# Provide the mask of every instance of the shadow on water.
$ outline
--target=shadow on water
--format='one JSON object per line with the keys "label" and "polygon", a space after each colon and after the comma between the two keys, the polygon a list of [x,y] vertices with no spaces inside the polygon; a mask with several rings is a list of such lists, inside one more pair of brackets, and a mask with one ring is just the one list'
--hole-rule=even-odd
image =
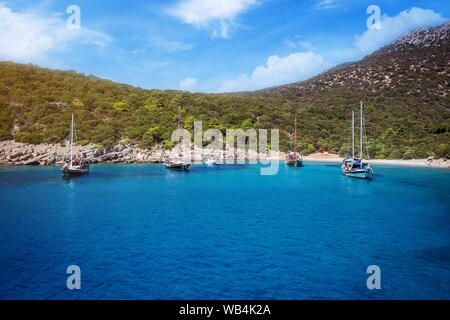
{"label": "shadow on water", "polygon": [[195,165],[191,166],[191,170],[189,171],[197,172],[212,171],[233,170],[241,170],[252,169],[252,167],[247,164],[216,164],[218,165],[213,165],[209,166],[205,165]]}
{"label": "shadow on water", "polygon": [[62,181],[87,181],[93,179],[118,178],[135,178],[157,176],[163,176],[163,173],[141,172],[125,173],[121,174],[102,172],[90,172],[89,174],[77,176],[73,176],[61,175],[60,172],[46,176],[42,175],[14,176],[6,176],[0,178],[0,183],[14,184],[27,183],[56,183]]}
{"label": "shadow on water", "polygon": [[[76,176],[71,176],[63,175],[59,172],[46,172],[47,174],[37,174],[27,175],[29,174],[5,176],[0,177],[0,183],[12,184],[29,183],[57,183],[64,180],[65,182],[72,181],[82,182],[94,179],[134,178],[155,177],[165,176],[168,172],[178,174],[185,174],[189,172],[207,172],[229,170],[244,170],[251,169],[254,168],[246,164],[221,164],[219,165],[210,166],[200,165],[193,165],[189,171],[182,171],[168,170],[163,168],[156,172],[149,172],[144,170],[136,172],[131,172],[127,171],[123,172],[113,172],[101,170],[101,171],[92,170],[88,174]],[[15,171],[10,171],[7,173],[12,173]]]}
{"label": "shadow on water", "polygon": [[382,176],[384,175],[380,174],[373,173],[372,176],[375,177],[384,177]]}
{"label": "shadow on water", "polygon": [[53,177],[41,176],[21,177],[13,176],[15,177],[3,177],[0,179],[0,183],[6,183],[11,184],[20,183],[41,182],[55,182],[60,181],[61,177],[59,176],[51,176]]}
{"label": "shadow on water", "polygon": [[413,187],[417,187],[422,188],[427,186],[427,184],[421,183],[416,182],[411,180],[397,180],[394,182],[403,185],[405,185]]}
{"label": "shadow on water", "polygon": [[77,179],[77,180],[90,179],[95,178],[93,179],[102,178],[121,178],[125,177],[136,178],[142,177],[157,176],[163,176],[163,173],[144,172],[122,173],[124,174],[113,173],[109,173],[101,171],[95,171],[85,175],[73,176],[68,176],[66,175],[62,176],[63,181],[64,180],[68,180]]}

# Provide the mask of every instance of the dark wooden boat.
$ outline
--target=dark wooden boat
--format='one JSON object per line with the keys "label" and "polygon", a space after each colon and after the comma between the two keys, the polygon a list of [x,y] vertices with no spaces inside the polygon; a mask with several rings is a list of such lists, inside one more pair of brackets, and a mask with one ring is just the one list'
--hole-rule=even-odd
{"label": "dark wooden boat", "polygon": [[190,170],[190,162],[183,158],[181,151],[181,146],[180,141],[181,143],[180,134],[180,130],[183,130],[183,126],[184,127],[181,115],[181,110],[179,106],[178,122],[177,127],[178,125],[178,155],[176,156],[169,157],[164,163],[165,168],[173,170],[182,171],[186,171]]}
{"label": "dark wooden boat", "polygon": [[83,175],[89,173],[90,163],[89,159],[81,158],[73,158],[73,151],[74,129],[74,115],[72,114],[71,134],[70,137],[70,159],[64,162],[63,166],[61,169],[62,173],[67,176],[76,176]]}
{"label": "dark wooden boat", "polygon": [[297,115],[295,115],[295,120],[294,139],[294,152],[290,154],[287,155],[286,158],[285,162],[287,166],[299,167],[303,166],[303,161],[302,157],[298,154],[298,143],[297,124]]}

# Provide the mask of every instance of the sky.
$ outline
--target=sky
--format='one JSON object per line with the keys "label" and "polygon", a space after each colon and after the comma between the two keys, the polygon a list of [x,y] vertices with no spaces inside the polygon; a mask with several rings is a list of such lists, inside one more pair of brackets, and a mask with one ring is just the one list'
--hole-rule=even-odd
{"label": "sky", "polygon": [[[148,89],[172,89],[196,92],[228,92],[260,89],[305,80],[343,62],[356,61],[387,44],[412,28],[424,26],[435,26],[447,21],[450,16],[449,0],[424,0],[420,1],[388,0],[198,0],[134,1],[72,0],[26,0],[0,1],[0,60],[34,64],[54,69],[70,70]],[[367,10],[374,5],[379,9],[379,20],[375,19],[378,10]]]}

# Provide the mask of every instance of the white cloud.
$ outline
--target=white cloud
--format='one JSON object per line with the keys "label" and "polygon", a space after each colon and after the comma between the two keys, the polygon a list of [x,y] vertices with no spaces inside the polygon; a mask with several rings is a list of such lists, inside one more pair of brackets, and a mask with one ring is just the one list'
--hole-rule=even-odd
{"label": "white cloud", "polygon": [[244,13],[257,4],[257,0],[179,0],[175,5],[167,10],[169,14],[179,19],[184,23],[193,25],[199,29],[204,29],[210,31],[213,37],[220,36],[226,38],[228,38],[232,29],[236,29],[237,25],[234,20],[239,15]]}
{"label": "white cloud", "polygon": [[293,49],[301,47],[310,51],[312,51],[315,49],[313,45],[309,42],[304,41],[300,40],[300,36],[295,36],[295,37],[291,39],[287,39],[283,40],[283,43],[288,46],[288,47]]}
{"label": "white cloud", "polygon": [[311,52],[301,53],[303,52],[297,52],[281,58],[276,55],[268,57],[266,66],[258,66],[253,72],[251,76],[243,74],[233,80],[224,81],[221,88],[222,92],[253,90],[304,80],[325,70],[332,65],[325,61],[322,57]]}
{"label": "white cloud", "polygon": [[193,91],[196,87],[197,83],[197,79],[195,78],[187,78],[181,81],[180,80],[179,86],[181,90],[188,91]]}
{"label": "white cloud", "polygon": [[318,10],[322,10],[334,8],[337,6],[336,1],[337,0],[320,0],[315,4],[314,8]]}
{"label": "white cloud", "polygon": [[153,37],[153,38],[149,40],[151,45],[160,49],[164,51],[172,53],[174,52],[185,51],[190,50],[194,48],[194,44],[187,44],[180,41],[170,41],[161,37]]}
{"label": "white cloud", "polygon": [[33,63],[48,62],[48,53],[56,51],[64,51],[68,49],[70,45],[76,44],[87,45],[93,45],[102,47],[112,42],[112,38],[106,34],[85,28],[69,30],[66,25],[66,21],[58,15],[51,15],[39,14],[36,12],[14,12],[3,3],[0,3],[0,60],[12,60],[16,62]]}
{"label": "white cloud", "polygon": [[391,17],[385,14],[381,17],[381,29],[379,30],[374,29],[365,31],[361,36],[357,35],[356,38],[355,45],[362,53],[370,53],[384,45],[388,44],[409,30],[417,27],[437,25],[447,21],[440,13],[436,13],[432,10],[430,10],[413,7],[413,8],[400,12],[397,16]]}

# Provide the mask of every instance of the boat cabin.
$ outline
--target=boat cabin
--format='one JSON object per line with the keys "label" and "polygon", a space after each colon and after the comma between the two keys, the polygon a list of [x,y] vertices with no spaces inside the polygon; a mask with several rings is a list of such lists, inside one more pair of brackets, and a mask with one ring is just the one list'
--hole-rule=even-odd
{"label": "boat cabin", "polygon": [[[73,159],[72,160],[72,165],[75,166],[79,166],[88,165],[89,163],[89,159],[85,158],[75,158]],[[70,164],[70,159],[66,160],[67,165],[68,164]]]}
{"label": "boat cabin", "polygon": [[363,161],[362,159],[354,158],[345,158],[343,161],[343,167],[347,169],[362,169],[367,167],[368,165],[368,163]]}

